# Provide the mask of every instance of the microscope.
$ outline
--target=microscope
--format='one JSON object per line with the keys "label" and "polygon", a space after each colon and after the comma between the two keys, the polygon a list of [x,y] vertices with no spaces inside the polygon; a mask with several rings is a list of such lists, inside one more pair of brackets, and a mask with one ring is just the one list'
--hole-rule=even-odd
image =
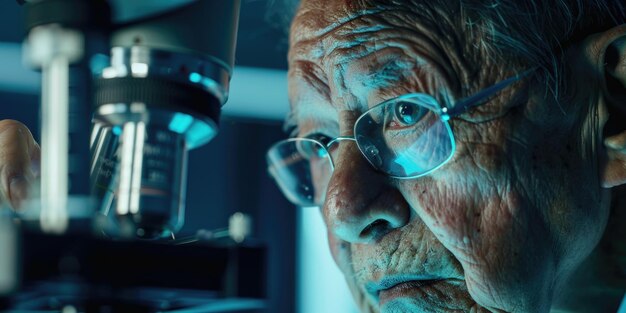
{"label": "microscope", "polygon": [[240,0],[18,0],[24,9],[27,34],[24,44],[24,62],[41,72],[41,182],[20,214],[0,217],[0,246],[4,250],[0,264],[0,312],[44,311],[58,312],[256,312],[263,309],[265,246],[245,240],[249,220],[239,213],[231,219],[228,238],[175,238],[184,221],[188,151],[207,143],[217,134],[221,109],[227,100],[233,66]]}

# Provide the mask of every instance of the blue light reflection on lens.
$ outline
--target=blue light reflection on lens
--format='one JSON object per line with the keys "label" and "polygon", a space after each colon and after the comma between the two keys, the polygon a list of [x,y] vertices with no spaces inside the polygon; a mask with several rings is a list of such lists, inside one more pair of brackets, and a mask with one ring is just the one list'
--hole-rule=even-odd
{"label": "blue light reflection on lens", "polygon": [[395,158],[394,162],[401,166],[404,170],[407,175],[414,175],[417,173],[421,173],[425,172],[424,168],[421,167],[415,159],[416,158],[412,157],[406,153],[401,153]]}
{"label": "blue light reflection on lens", "polygon": [[176,113],[173,117],[169,124],[168,128],[172,131],[181,134],[185,132],[190,127],[193,122],[193,117],[187,114],[181,113]]}

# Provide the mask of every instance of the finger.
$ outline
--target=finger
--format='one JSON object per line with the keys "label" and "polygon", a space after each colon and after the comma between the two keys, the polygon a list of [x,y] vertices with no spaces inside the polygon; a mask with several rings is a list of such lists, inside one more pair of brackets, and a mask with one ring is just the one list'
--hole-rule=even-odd
{"label": "finger", "polygon": [[[21,123],[13,120],[2,120],[0,123],[0,186],[2,198],[9,203],[12,207],[16,209],[20,207],[21,203],[28,195],[28,189],[35,176],[33,172],[31,164],[38,161],[39,149],[27,127]],[[34,161],[33,156],[36,158]]]}
{"label": "finger", "polygon": [[31,159],[30,161],[31,167],[32,172],[35,178],[40,178],[41,170],[40,171],[41,165],[41,149],[38,143],[36,143],[33,138],[34,146],[31,151],[30,155]]}

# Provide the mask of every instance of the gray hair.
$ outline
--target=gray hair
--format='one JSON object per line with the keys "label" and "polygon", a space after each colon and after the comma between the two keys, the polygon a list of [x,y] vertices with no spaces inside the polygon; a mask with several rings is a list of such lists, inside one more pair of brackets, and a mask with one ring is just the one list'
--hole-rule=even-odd
{"label": "gray hair", "polygon": [[538,66],[545,74],[540,76],[546,78],[546,84],[555,98],[561,98],[560,87],[564,86],[562,81],[563,59],[562,53],[570,44],[581,40],[591,34],[602,31],[621,24],[626,23],[626,3],[621,0],[558,0],[554,1],[536,0],[513,1],[499,0],[461,0],[461,6],[474,21],[467,21],[479,26],[487,36],[483,38],[496,53],[514,54],[528,64]]}

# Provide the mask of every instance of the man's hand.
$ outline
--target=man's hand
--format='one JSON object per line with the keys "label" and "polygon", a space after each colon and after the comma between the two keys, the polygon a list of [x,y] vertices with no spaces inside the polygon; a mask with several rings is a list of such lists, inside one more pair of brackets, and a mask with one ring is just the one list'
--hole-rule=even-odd
{"label": "man's hand", "polygon": [[20,122],[13,120],[0,120],[0,203],[8,203],[12,208],[19,209],[22,201],[27,197],[30,186],[39,175],[40,149],[28,128]]}

